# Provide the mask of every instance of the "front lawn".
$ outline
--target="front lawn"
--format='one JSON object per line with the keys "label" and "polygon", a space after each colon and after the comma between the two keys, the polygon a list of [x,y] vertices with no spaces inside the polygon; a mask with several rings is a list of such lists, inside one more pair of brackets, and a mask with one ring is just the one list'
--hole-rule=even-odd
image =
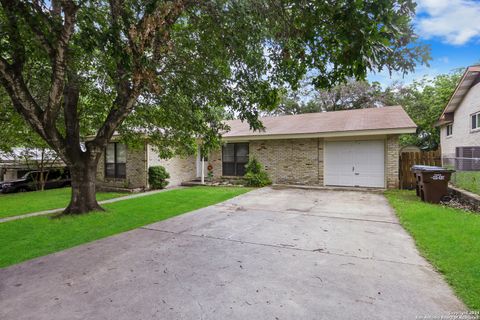
{"label": "front lawn", "polygon": [[53,219],[49,216],[38,216],[4,223],[0,223],[0,267],[3,267],[41,256],[109,236],[197,209],[218,203],[252,190],[248,188],[222,187],[193,187],[184,189],[176,189],[143,197],[125,200],[104,205],[106,212],[95,212],[88,214]]}
{"label": "front lawn", "polygon": [[480,195],[480,171],[458,171],[453,174],[451,183],[460,188]]}
{"label": "front lawn", "polygon": [[[61,188],[57,189],[53,189],[42,191],[37,191],[17,193],[7,194],[0,194],[0,218],[2,218],[41,211],[66,207],[70,201],[71,193],[71,188]],[[107,192],[99,192],[97,195],[97,200],[100,201],[114,198],[127,195],[125,193]]]}
{"label": "front lawn", "polygon": [[465,303],[468,307],[474,310],[480,310],[480,215],[468,213],[458,209],[448,208],[422,202],[416,197],[415,192],[400,190],[386,191],[386,196],[396,212],[403,226],[412,234],[421,253],[441,272],[457,294]]}

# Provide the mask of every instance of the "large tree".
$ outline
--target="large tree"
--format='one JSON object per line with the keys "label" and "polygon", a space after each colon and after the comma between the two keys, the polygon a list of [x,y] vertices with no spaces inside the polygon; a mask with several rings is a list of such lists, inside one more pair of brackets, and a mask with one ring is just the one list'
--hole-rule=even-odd
{"label": "large tree", "polygon": [[191,150],[196,137],[209,146],[219,142],[219,131],[226,129],[221,121],[225,106],[231,109],[254,128],[262,127],[257,118],[259,110],[273,108],[278,102],[278,89],[287,84],[295,90],[300,79],[310,70],[316,75],[313,79],[314,86],[325,88],[351,77],[364,78],[368,71],[384,69],[407,72],[426,59],[426,49],[413,43],[415,39],[411,25],[415,4],[410,0],[360,1],[278,0],[11,0],[0,0],[0,81],[11,100],[11,106],[62,159],[69,166],[72,176],[72,199],[65,213],[81,213],[100,208],[95,199],[95,171],[103,150],[116,130],[133,141],[146,134],[167,155],[179,148]]}
{"label": "large tree", "polygon": [[443,110],[452,95],[461,76],[463,70],[456,70],[450,73],[438,75],[431,79],[425,78],[415,81],[409,85],[405,85],[398,83],[387,88],[384,93],[385,102],[390,105],[402,105],[410,116],[418,126],[415,134],[401,136],[400,141],[402,145],[415,145],[424,150],[435,150],[439,147],[440,141],[440,130],[435,125]]}
{"label": "large tree", "polygon": [[307,83],[304,87],[304,99],[296,92],[285,92],[281,97],[279,105],[272,113],[275,114],[295,114],[347,110],[380,107],[385,105],[385,95],[379,83],[375,82],[372,84],[365,80],[348,79],[346,82],[338,84],[330,88],[311,88]]}
{"label": "large tree", "polygon": [[384,106],[382,89],[379,83],[375,82],[371,84],[364,80],[359,80],[349,79],[347,82],[337,85],[330,89],[326,90],[320,90],[314,94],[313,98],[307,105],[307,110],[310,112],[333,111],[359,109]]}

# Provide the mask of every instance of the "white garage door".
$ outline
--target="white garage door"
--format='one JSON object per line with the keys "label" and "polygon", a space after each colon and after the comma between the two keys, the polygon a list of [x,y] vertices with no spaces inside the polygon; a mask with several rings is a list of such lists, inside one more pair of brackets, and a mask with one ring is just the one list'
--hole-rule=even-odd
{"label": "white garage door", "polygon": [[384,144],[384,140],[372,140],[368,141],[354,141],[326,142],[325,147],[325,185],[337,186],[385,187],[385,182],[384,169],[385,165]]}

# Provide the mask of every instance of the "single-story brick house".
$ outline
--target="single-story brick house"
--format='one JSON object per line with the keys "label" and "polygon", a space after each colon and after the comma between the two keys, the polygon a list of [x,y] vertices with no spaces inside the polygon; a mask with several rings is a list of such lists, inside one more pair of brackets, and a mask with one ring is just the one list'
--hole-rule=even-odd
{"label": "single-story brick house", "polygon": [[440,136],[442,159],[443,166],[453,166],[455,169],[465,171],[476,171],[480,170],[480,66],[470,66],[465,71],[449,101],[445,107],[437,123],[440,128]]}
{"label": "single-story brick house", "polygon": [[[416,126],[401,106],[388,107],[260,118],[265,127],[264,131],[252,131],[247,123],[238,120],[226,121],[231,129],[222,135],[224,143],[221,149],[211,153],[204,163],[204,173],[209,167],[214,178],[241,176],[245,173],[244,167],[250,157],[256,157],[265,167],[274,183],[322,186],[351,186],[385,188],[398,188],[399,135],[415,132]],[[112,142],[107,149],[105,160],[98,168],[98,180],[100,185],[105,187],[112,186],[140,189],[148,188],[147,168],[156,165],[164,165],[171,176],[170,187],[200,177],[202,162],[199,155],[184,158],[178,156],[168,160],[160,159],[155,149],[146,142],[142,150],[128,150],[123,144]]]}
{"label": "single-story brick house", "polygon": [[40,170],[43,166],[44,170],[58,168],[65,168],[65,164],[58,158],[52,150],[48,149],[26,148],[15,148],[10,152],[0,152],[0,181],[6,181],[15,180],[20,178],[30,171]]}

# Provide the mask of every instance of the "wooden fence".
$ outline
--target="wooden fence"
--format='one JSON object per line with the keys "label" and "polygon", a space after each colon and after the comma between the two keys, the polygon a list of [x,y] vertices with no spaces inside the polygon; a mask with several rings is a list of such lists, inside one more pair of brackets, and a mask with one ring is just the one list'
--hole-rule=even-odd
{"label": "wooden fence", "polygon": [[435,151],[423,152],[409,152],[401,153],[399,160],[399,173],[400,187],[403,189],[411,189],[415,188],[415,179],[413,175],[410,170],[413,165],[422,165],[441,166],[441,154],[439,150]]}

